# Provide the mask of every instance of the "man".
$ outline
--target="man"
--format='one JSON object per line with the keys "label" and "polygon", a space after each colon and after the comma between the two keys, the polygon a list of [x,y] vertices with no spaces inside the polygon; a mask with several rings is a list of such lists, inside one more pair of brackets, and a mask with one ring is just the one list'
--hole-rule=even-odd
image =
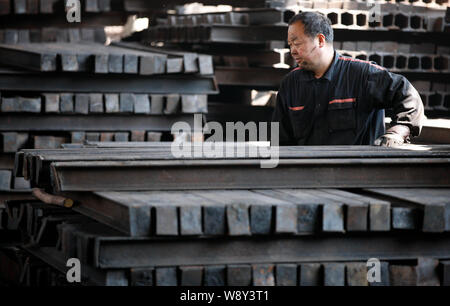
{"label": "man", "polygon": [[[330,21],[323,15],[311,12],[303,12],[293,17],[289,22],[288,39],[292,57],[297,61],[298,67],[289,73],[283,80],[277,96],[277,101],[272,121],[280,123],[280,145],[373,145],[394,146],[408,142],[410,137],[419,135],[424,117],[423,104],[418,93],[405,77],[390,72],[374,63],[342,56],[333,49],[333,32]],[[384,120],[384,111],[387,107],[393,109],[392,121],[389,129],[385,133]]]}

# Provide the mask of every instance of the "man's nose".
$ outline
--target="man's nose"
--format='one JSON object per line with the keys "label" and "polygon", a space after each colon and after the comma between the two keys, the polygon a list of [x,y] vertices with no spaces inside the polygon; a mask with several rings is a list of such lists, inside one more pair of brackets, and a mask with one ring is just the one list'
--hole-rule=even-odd
{"label": "man's nose", "polygon": [[296,49],[295,48],[291,48],[290,51],[291,55],[294,55],[292,56],[297,55],[298,55],[298,53]]}

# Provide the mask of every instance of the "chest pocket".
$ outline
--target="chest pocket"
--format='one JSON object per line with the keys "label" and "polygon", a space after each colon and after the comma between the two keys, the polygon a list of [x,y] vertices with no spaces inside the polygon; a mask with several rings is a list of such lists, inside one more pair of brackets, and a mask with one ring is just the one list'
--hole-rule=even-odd
{"label": "chest pocket", "polygon": [[347,99],[335,99],[329,102],[327,115],[329,128],[331,132],[339,130],[350,130],[356,129],[356,123],[357,125],[356,116],[356,98],[349,98]]}
{"label": "chest pocket", "polygon": [[289,107],[289,112],[294,134],[295,139],[303,138],[307,134],[308,124],[308,118],[307,114],[308,110],[303,106],[298,106],[294,107]]}

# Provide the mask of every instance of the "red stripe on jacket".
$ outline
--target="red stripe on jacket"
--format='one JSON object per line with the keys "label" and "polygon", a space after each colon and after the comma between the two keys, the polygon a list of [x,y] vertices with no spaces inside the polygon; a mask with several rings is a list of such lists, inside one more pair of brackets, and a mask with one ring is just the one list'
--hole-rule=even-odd
{"label": "red stripe on jacket", "polygon": [[345,99],[335,99],[329,102],[329,104],[339,103],[354,102],[356,101],[356,98],[349,98]]}
{"label": "red stripe on jacket", "polygon": [[386,70],[385,68],[375,64],[372,64],[371,62],[358,59],[349,58],[345,57],[340,57],[337,59],[341,60],[348,61],[360,62],[368,64],[378,69],[382,70]]}

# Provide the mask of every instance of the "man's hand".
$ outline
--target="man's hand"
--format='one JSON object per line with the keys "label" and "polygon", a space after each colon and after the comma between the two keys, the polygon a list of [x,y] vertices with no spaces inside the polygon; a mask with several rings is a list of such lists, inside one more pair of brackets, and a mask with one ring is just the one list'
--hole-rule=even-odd
{"label": "man's hand", "polygon": [[405,142],[402,136],[398,135],[394,133],[390,134],[386,133],[374,141],[374,145],[378,146],[393,147],[402,145]]}
{"label": "man's hand", "polygon": [[392,127],[386,132],[386,133],[374,141],[374,145],[379,146],[391,147],[400,146],[409,140],[410,131],[408,127],[403,125],[396,125]]}

